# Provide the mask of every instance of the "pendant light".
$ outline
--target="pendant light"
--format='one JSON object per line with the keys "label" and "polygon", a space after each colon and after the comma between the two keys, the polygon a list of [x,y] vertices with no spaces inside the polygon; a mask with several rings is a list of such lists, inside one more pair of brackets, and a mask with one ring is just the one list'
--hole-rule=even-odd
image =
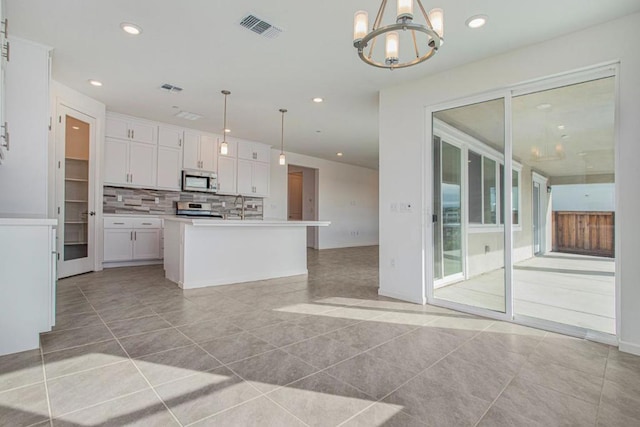
{"label": "pendant light", "polygon": [[281,152],[279,158],[279,164],[281,165],[285,165],[286,163],[286,158],[284,152],[284,115],[287,111],[287,109],[282,109],[278,110],[282,113],[281,126]]}
{"label": "pendant light", "polygon": [[222,90],[221,92],[224,96],[224,104],[223,127],[223,141],[220,145],[220,155],[228,155],[228,143],[226,142],[227,126],[227,97],[231,92],[227,90]]}

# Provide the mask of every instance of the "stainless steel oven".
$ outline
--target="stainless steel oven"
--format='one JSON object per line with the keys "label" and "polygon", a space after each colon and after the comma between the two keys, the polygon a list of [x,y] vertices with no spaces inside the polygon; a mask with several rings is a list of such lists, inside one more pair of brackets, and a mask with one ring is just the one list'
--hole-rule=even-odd
{"label": "stainless steel oven", "polygon": [[182,191],[216,193],[218,189],[217,174],[213,172],[205,172],[197,170],[183,170],[182,177]]}

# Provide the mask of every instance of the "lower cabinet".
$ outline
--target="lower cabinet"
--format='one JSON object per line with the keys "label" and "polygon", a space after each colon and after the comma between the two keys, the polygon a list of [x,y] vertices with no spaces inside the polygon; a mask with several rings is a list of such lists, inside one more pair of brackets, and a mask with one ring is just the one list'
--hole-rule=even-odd
{"label": "lower cabinet", "polygon": [[104,218],[104,262],[119,262],[153,260],[158,260],[163,258],[162,253],[162,222],[159,218],[137,217],[126,217],[110,216]]}

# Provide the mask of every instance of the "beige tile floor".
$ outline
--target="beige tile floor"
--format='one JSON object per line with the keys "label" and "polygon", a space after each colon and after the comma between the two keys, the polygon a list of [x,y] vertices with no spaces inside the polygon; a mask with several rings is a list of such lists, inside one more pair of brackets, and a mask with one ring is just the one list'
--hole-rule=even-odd
{"label": "beige tile floor", "polygon": [[490,426],[613,425],[640,425],[640,359],[603,345],[433,307],[410,304],[377,296],[377,247],[309,252],[309,277],[298,277],[183,292],[165,279],[160,266],[113,269],[59,281],[57,326],[53,332],[42,335],[42,349],[0,357],[0,426],[53,425],[57,426],[132,425],[151,426],[188,425],[240,426],[255,425],[363,426],[474,425]]}
{"label": "beige tile floor", "polygon": [[[544,256],[534,257],[518,263],[514,267],[513,275],[514,285],[514,310],[516,314],[552,321],[615,335],[615,263],[612,258],[608,258],[559,253],[550,253]],[[439,298],[498,311],[504,311],[504,270],[498,270],[435,290],[435,296]]]}

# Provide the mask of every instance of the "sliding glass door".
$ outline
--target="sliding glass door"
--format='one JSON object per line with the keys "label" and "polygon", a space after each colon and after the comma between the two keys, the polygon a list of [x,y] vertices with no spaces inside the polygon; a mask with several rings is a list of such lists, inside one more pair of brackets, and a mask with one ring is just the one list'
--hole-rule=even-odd
{"label": "sliding glass door", "polygon": [[506,309],[505,295],[504,244],[504,152],[505,135],[504,118],[504,99],[500,98],[464,106],[436,111],[432,114],[433,134],[433,275],[434,299],[504,313]]}
{"label": "sliding glass door", "polygon": [[427,300],[432,303],[466,311],[567,332],[579,336],[610,337],[616,333],[615,232],[615,69],[609,68],[561,78],[504,92],[506,96],[467,103],[462,102],[428,110],[431,127],[428,186],[431,190],[432,226],[427,228],[432,246],[426,250],[433,271],[427,279]]}

